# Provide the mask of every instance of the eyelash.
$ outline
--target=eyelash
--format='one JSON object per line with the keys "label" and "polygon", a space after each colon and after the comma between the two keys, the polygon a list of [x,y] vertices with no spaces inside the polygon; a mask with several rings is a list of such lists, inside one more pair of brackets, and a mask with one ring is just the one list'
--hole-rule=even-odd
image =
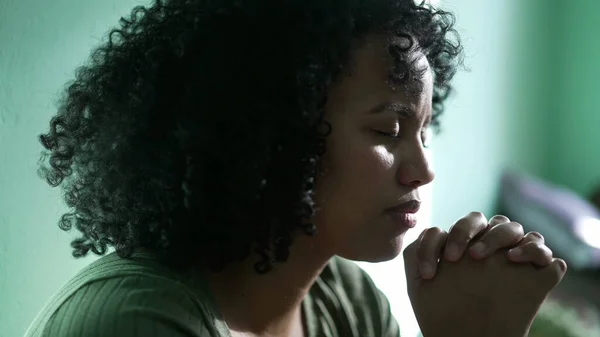
{"label": "eyelash", "polygon": [[[400,134],[399,133],[397,134],[385,132],[377,130],[375,130],[376,133],[380,135],[385,137],[390,138],[393,140],[397,140],[400,138]],[[421,137],[422,143],[424,148],[430,148],[428,147],[430,146],[426,145],[424,137],[426,133],[426,132],[424,129],[421,133]]]}
{"label": "eyelash", "polygon": [[394,139],[398,139],[399,138],[399,134],[390,133],[377,130],[375,130],[376,133],[383,136]]}

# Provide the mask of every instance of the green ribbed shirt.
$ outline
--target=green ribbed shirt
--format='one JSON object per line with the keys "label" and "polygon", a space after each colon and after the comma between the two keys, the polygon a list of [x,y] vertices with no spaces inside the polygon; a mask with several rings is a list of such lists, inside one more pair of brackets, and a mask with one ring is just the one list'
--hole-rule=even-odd
{"label": "green ribbed shirt", "polygon": [[[26,337],[145,337],[162,336],[185,337],[230,337],[229,330],[217,311],[212,297],[205,282],[201,277],[176,271],[159,262],[153,254],[146,252],[137,252],[127,259],[120,258],[114,253],[102,257],[83,269],[55,294],[40,312],[26,333]],[[399,326],[390,311],[389,302],[367,274],[353,262],[336,257],[332,259],[320,275],[302,303],[305,330],[308,337],[400,337]]]}

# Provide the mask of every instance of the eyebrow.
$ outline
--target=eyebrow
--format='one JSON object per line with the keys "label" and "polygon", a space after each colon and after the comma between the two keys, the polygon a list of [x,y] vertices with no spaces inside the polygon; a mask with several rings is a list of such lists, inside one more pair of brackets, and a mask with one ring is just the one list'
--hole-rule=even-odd
{"label": "eyebrow", "polygon": [[[402,118],[410,119],[416,117],[417,113],[411,108],[407,105],[397,102],[384,102],[371,109],[369,113],[374,114],[381,113],[387,111],[393,112],[397,114]],[[426,118],[424,124],[428,126],[431,122],[432,117],[430,113]]]}
{"label": "eyebrow", "polygon": [[397,113],[400,117],[407,118],[413,118],[416,116],[416,112],[408,106],[397,102],[384,102],[374,107],[374,108],[369,111],[374,114],[381,113],[387,111],[391,111]]}

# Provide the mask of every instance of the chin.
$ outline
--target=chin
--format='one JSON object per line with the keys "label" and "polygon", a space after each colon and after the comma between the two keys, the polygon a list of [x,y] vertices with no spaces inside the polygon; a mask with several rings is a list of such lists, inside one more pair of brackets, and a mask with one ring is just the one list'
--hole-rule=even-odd
{"label": "chin", "polygon": [[384,243],[380,242],[367,245],[363,244],[359,246],[355,246],[349,251],[344,254],[337,254],[341,257],[355,261],[358,261],[374,263],[389,261],[394,259],[399,256],[402,251],[403,245],[403,234]]}

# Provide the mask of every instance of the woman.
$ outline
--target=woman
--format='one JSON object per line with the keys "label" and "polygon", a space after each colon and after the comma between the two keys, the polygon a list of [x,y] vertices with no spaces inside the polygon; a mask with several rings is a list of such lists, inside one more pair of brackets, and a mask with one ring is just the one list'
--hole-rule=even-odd
{"label": "woman", "polygon": [[[50,161],[40,172],[52,186],[62,185],[71,212],[62,216],[59,226],[66,230],[76,227],[83,235],[71,243],[76,257],[116,250],[83,270],[53,298],[29,329],[28,336],[399,336],[399,331],[386,299],[362,270],[347,260],[384,261],[400,253],[404,233],[415,226],[420,203],[418,189],[435,178],[423,153],[429,127],[436,128],[462,53],[450,14],[406,1],[337,0],[237,1],[168,0],[135,9],[94,53],[90,64],[78,70],[47,133],[40,137]],[[503,336],[516,336],[528,326],[537,306],[565,272],[555,271],[565,263],[554,258],[538,233],[523,234],[522,226],[499,215],[488,220],[481,213],[471,213],[456,223],[449,234],[438,228],[427,229],[406,254],[411,298],[425,336],[466,336],[475,325],[445,319],[444,310],[458,311]],[[519,282],[547,280],[548,286],[513,306],[532,301],[529,311],[507,310],[504,323],[461,300],[450,302],[457,293],[449,287],[458,279],[487,281],[480,275],[517,287],[502,275],[513,275]],[[482,288],[474,295],[488,299],[509,298],[507,289],[492,295]],[[471,258],[461,258],[476,236],[485,249],[471,248]],[[519,246],[522,254],[497,255],[496,250]],[[485,259],[487,274],[478,271],[475,259]],[[495,329],[508,322],[517,328],[511,332]]]}

